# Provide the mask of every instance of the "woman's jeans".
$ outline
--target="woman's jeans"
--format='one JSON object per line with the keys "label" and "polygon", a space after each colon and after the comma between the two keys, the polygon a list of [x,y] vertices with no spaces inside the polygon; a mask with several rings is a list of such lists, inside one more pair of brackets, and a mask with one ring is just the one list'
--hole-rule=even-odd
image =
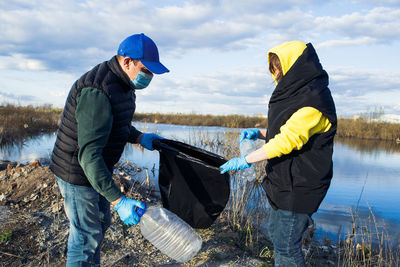
{"label": "woman's jeans", "polygon": [[279,267],[300,266],[306,266],[304,256],[302,250],[302,241],[303,235],[309,226],[313,224],[313,221],[310,215],[283,210],[275,210],[271,207],[268,225],[268,232],[274,247],[275,266]]}
{"label": "woman's jeans", "polygon": [[100,266],[100,249],[104,236],[105,232],[110,225],[111,221],[110,208],[110,204],[107,200],[91,187],[70,184],[55,176],[64,200],[64,208],[70,223],[68,242],[67,262],[66,267],[79,266]]}

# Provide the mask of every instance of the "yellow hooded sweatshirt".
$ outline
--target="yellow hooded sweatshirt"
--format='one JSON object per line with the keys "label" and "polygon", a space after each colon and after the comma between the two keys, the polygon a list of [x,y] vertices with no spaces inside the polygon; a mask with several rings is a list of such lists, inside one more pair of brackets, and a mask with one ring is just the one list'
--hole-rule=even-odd
{"label": "yellow hooded sweatshirt", "polygon": [[[290,153],[294,150],[300,150],[314,134],[317,134],[327,132],[332,126],[328,119],[319,111],[312,107],[303,107],[292,114],[292,115],[280,129],[280,133],[276,135],[266,143],[263,147],[268,159],[281,156]],[[281,64],[283,75],[287,73],[303,52],[307,48],[306,44],[300,41],[290,41],[277,46],[268,51],[268,62],[269,60],[269,54],[273,53],[277,55]],[[272,75],[277,85],[277,82],[274,75]]]}

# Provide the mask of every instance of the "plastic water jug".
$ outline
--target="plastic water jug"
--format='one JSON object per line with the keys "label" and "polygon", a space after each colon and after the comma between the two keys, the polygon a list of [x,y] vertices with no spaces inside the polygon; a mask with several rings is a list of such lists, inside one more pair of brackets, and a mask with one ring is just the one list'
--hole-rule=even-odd
{"label": "plastic water jug", "polygon": [[[241,156],[244,156],[256,150],[256,147],[253,140],[248,139],[244,139],[240,144],[239,148]],[[256,175],[254,166],[251,166],[251,167],[240,171],[240,175],[243,179],[248,181],[251,182],[255,180],[256,179]]]}
{"label": "plastic water jug", "polygon": [[145,210],[139,209],[136,211],[141,218],[139,224],[142,235],[158,249],[164,254],[177,261],[182,263],[187,261],[194,257],[199,251],[202,245],[202,238],[197,232],[184,221],[176,215],[168,210],[161,207],[150,207]]}

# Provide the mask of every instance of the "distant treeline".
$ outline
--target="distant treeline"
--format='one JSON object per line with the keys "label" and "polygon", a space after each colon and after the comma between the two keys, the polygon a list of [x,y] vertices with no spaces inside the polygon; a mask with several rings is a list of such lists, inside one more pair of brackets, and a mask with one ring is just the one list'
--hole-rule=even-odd
{"label": "distant treeline", "polygon": [[[268,124],[268,119],[264,117],[254,117],[239,115],[216,116],[212,115],[188,114],[172,114],[150,113],[136,113],[134,116],[133,121],[156,123],[163,123],[183,125],[202,126],[217,126],[241,128],[266,128]],[[400,136],[400,124],[374,121],[370,119],[360,118],[355,119],[347,118],[339,118],[338,122],[337,137],[351,137],[364,139],[383,140],[399,140]]]}
{"label": "distant treeline", "polygon": [[363,139],[384,140],[393,140],[400,141],[400,123],[394,123],[374,121],[369,119],[365,119],[361,118],[355,119],[340,118],[338,121],[338,125],[337,134],[340,137],[354,137]]}
{"label": "distant treeline", "polygon": [[43,106],[39,107],[27,106],[16,106],[8,104],[0,106],[0,147],[4,145],[22,141],[26,138],[38,135],[42,133],[48,133],[53,132],[57,129],[62,111],[62,109],[51,108],[51,106]]}
{"label": "distant treeline", "polygon": [[[36,107],[30,106],[17,106],[6,104],[8,105],[0,105],[0,145],[19,140],[45,132],[52,132],[57,129],[62,112],[62,109],[45,106]],[[160,123],[197,126],[218,126],[240,128],[266,128],[268,122],[267,118],[260,116],[226,115],[225,116],[219,115],[184,114],[136,113],[132,121],[155,123]],[[399,140],[400,136],[400,124],[373,121],[369,119],[360,118],[356,119],[340,118],[338,122],[338,126],[337,137],[348,137],[365,139],[384,140]]]}
{"label": "distant treeline", "polygon": [[150,113],[135,113],[133,121],[145,122],[158,123],[163,123],[180,125],[203,126],[218,126],[234,128],[243,128],[266,127],[267,125],[267,118],[263,117],[253,117],[241,115],[212,115],[190,114],[172,114]]}

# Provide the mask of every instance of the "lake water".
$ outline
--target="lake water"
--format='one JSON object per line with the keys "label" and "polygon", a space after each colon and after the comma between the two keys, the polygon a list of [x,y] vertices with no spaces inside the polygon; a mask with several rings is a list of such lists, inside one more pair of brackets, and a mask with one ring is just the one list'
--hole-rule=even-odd
{"label": "lake water", "polygon": [[[334,176],[329,190],[317,213],[312,215],[317,227],[317,236],[328,236],[335,240],[339,237],[343,239],[345,234],[351,232],[352,216],[356,214],[362,225],[370,225],[373,229],[375,224],[389,233],[394,244],[398,244],[400,237],[400,145],[390,142],[384,142],[356,140],[336,139],[334,149]],[[0,159],[20,162],[24,163],[43,158],[49,158],[55,141],[55,134],[38,136],[26,142],[22,145],[7,147],[0,150]],[[178,140],[191,144],[197,144],[195,140],[199,133],[209,136],[217,135],[227,131],[239,131],[220,127],[199,127],[144,123],[134,123],[137,128],[145,132],[155,132],[166,138]],[[156,186],[159,155],[157,151],[140,150],[137,146],[128,144],[126,147],[121,159],[132,161],[138,166],[148,168],[154,186]],[[154,173],[149,170],[155,169]]]}

